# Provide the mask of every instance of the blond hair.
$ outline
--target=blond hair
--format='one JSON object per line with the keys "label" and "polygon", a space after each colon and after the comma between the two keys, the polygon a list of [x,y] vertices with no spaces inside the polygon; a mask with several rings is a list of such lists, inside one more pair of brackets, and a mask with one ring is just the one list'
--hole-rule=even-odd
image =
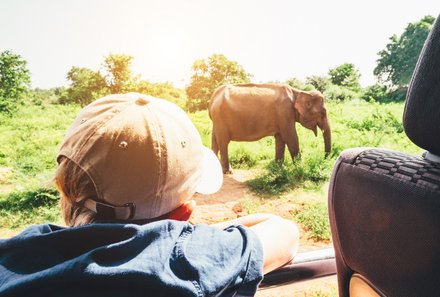
{"label": "blond hair", "polygon": [[83,206],[83,202],[88,198],[96,197],[96,192],[94,184],[88,175],[75,163],[69,159],[64,157],[60,157],[59,163],[54,180],[61,197],[60,204],[62,214],[66,225],[73,227],[93,223],[96,218],[96,213]]}

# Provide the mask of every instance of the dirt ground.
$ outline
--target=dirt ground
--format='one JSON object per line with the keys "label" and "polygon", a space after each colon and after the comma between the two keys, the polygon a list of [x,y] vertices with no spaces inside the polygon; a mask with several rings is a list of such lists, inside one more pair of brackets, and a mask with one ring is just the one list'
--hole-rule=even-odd
{"label": "dirt ground", "polygon": [[[224,183],[220,191],[211,195],[196,195],[197,207],[191,218],[192,223],[215,223],[239,217],[247,214],[240,201],[245,197],[247,201],[252,200],[258,201],[263,204],[259,206],[266,212],[270,212],[275,213],[287,219],[292,219],[292,215],[298,205],[292,203],[287,199],[271,200],[266,202],[251,192],[244,182],[252,177],[252,172],[245,170],[234,170],[233,174],[224,176]],[[257,293],[256,297],[314,296],[318,293],[322,296],[332,296],[335,294],[337,285],[336,280],[336,276],[332,276],[314,280],[301,282],[276,288],[261,290]],[[308,238],[307,232],[299,225],[300,229],[300,252],[331,246],[331,242],[317,242]]]}

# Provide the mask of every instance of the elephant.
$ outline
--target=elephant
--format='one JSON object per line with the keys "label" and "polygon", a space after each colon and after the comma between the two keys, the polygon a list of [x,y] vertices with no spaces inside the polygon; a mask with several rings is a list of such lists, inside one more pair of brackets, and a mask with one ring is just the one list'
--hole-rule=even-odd
{"label": "elephant", "polygon": [[326,155],[331,151],[331,133],[323,96],[319,91],[303,91],[292,87],[286,84],[255,84],[249,83],[245,84],[222,85],[214,91],[209,103],[208,111],[213,124],[212,133],[212,149],[217,156],[220,150],[220,160],[224,174],[232,173],[228,155],[228,145],[230,141],[256,141],[267,136],[274,136],[276,149],[275,159],[280,161],[284,160],[285,146],[287,146],[292,158],[295,159],[299,153],[299,141],[295,126],[296,122],[309,129],[317,136],[317,126],[322,130]]}

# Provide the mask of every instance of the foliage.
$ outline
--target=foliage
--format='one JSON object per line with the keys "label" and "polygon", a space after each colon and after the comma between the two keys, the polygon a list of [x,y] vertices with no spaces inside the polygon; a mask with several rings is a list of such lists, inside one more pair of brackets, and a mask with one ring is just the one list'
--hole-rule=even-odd
{"label": "foliage", "polygon": [[[324,159],[324,148],[322,137],[315,137],[309,130],[297,125],[301,151],[301,159],[292,162],[288,152],[283,167],[274,162],[275,141],[273,137],[267,137],[255,142],[230,142],[229,153],[237,156],[237,163],[244,167],[253,165],[252,169],[258,171],[265,178],[256,179],[255,183],[260,182],[256,191],[264,195],[272,193],[275,195],[293,189],[306,188],[312,191],[328,181],[333,164],[342,150],[351,147],[382,147],[419,155],[422,150],[411,143],[402,131],[401,117],[403,110],[403,102],[383,104],[361,100],[339,102],[331,101],[325,102],[332,131],[332,151],[328,157]],[[20,106],[14,117],[0,114],[0,172],[5,170],[9,173],[0,177],[0,193],[7,195],[12,192],[19,196],[42,188],[52,177],[56,166],[55,157],[66,130],[79,111],[79,105],[52,105],[44,104]],[[40,205],[34,211],[34,216],[28,212],[16,212],[8,211],[0,213],[0,225],[22,227],[31,222],[49,221],[53,222],[62,220],[56,216],[59,207]],[[202,136],[203,145],[210,146],[212,123],[209,118],[207,110],[188,114]],[[273,165],[271,171],[265,168]]]}
{"label": "foliage", "polygon": [[118,94],[125,93],[131,90],[133,86],[135,79],[132,74],[131,67],[133,57],[128,55],[122,54],[110,54],[105,58],[103,66],[106,71],[105,79],[109,90],[111,94]]}
{"label": "foliage", "polygon": [[70,82],[70,85],[66,92],[60,99],[60,103],[64,104],[69,103],[76,103],[84,106],[90,103],[94,100],[108,93],[108,91],[105,79],[99,71],[94,71],[90,69],[81,67],[72,67],[70,71],[67,74],[67,78]]}
{"label": "foliage", "polygon": [[425,41],[433,25],[435,18],[431,16],[425,16],[420,21],[408,24],[401,36],[394,35],[390,37],[390,41],[383,50],[378,53],[379,57],[374,73],[382,83],[387,83],[390,87],[395,88],[407,87],[409,83]]}
{"label": "foliage", "polygon": [[361,98],[369,102],[386,102],[390,101],[390,95],[387,87],[383,85],[378,84],[374,84],[374,85],[369,86],[365,89],[363,94],[362,94]]}
{"label": "foliage", "polygon": [[229,158],[229,160],[233,168],[251,168],[256,165],[257,161],[256,156],[253,156],[252,153],[247,150],[243,147],[238,148],[240,149],[234,150],[234,151]]}
{"label": "foliage", "polygon": [[141,93],[150,95],[156,97],[166,99],[176,104],[182,108],[186,107],[185,106],[186,97],[184,91],[180,89],[175,88],[172,84],[168,82],[162,83],[153,83],[146,81],[142,80],[137,82],[133,88],[134,91]]}
{"label": "foliage", "polygon": [[312,182],[317,183],[325,181],[329,178],[333,162],[332,158],[324,159],[321,153],[313,154],[304,155],[300,158],[296,158],[294,161],[288,160],[283,163],[276,161],[272,161],[266,166],[264,171],[260,175],[253,179],[248,181],[248,184],[252,190],[260,194],[267,195],[276,195],[287,191],[297,187],[307,182]]}
{"label": "foliage", "polygon": [[336,85],[330,85],[324,93],[324,97],[328,100],[345,101],[351,100],[357,97],[358,93],[348,88]]}
{"label": "foliage", "polygon": [[27,62],[19,55],[7,50],[1,53],[0,54],[0,113],[5,113],[10,114],[16,110],[24,94],[28,91],[30,82],[30,74],[27,68]]}
{"label": "foliage", "polygon": [[55,157],[58,149],[66,130],[76,116],[79,108],[77,105],[28,105],[19,107],[14,117],[0,116],[0,167],[7,168],[11,171],[10,176],[7,181],[0,181],[0,194],[2,191],[2,185],[16,190],[42,184],[50,180],[56,165]]}
{"label": "foliage", "polygon": [[330,81],[334,84],[340,86],[345,87],[353,91],[357,91],[361,90],[359,81],[360,77],[360,73],[359,72],[352,63],[345,63],[341,65],[329,70]]}
{"label": "foliage", "polygon": [[60,213],[58,204],[59,200],[58,192],[53,188],[35,188],[27,190],[9,193],[9,194],[0,196],[0,226],[8,228],[17,228],[23,226],[23,225],[57,221],[60,217]]}
{"label": "foliage", "polygon": [[308,91],[313,90],[316,88],[311,84],[305,83],[300,80],[301,79],[295,78],[294,77],[289,79],[284,82],[294,88],[301,90]]}
{"label": "foliage", "polygon": [[328,211],[326,203],[322,202],[312,202],[310,203],[306,203],[301,211],[295,211],[294,216],[295,220],[303,225],[306,230],[310,232],[312,239],[320,241],[321,240],[331,240],[331,233],[328,218]]}
{"label": "foliage", "polygon": [[367,131],[373,131],[385,133],[403,133],[403,128],[402,123],[389,111],[380,111],[377,107],[372,113],[368,114],[365,118],[358,120],[353,120],[347,123],[347,126],[351,128],[356,129],[360,131],[364,130]]}
{"label": "foliage", "polygon": [[61,98],[66,97],[67,89],[64,87],[55,87],[57,88],[45,89],[36,88],[29,92],[29,99],[32,104],[37,105],[50,104],[54,104],[60,102]]}
{"label": "foliage", "polygon": [[331,82],[329,78],[330,77],[313,75],[306,78],[306,81],[305,81],[307,85],[312,85],[314,88],[322,93],[323,93],[330,87],[331,83]]}
{"label": "foliage", "polygon": [[243,69],[243,67],[236,62],[228,60],[223,54],[214,54],[204,60],[200,59],[195,61],[192,67],[193,74],[192,75],[190,84],[186,88],[186,92],[188,97],[187,102],[187,109],[192,112],[199,110],[207,109],[211,95],[216,88],[224,84],[243,83],[249,82],[252,76]]}
{"label": "foliage", "polygon": [[59,103],[64,104],[76,103],[84,106],[101,97],[110,94],[133,92],[138,92],[169,100],[183,108],[185,104],[185,95],[183,90],[175,88],[171,83],[153,83],[139,79],[139,76],[133,75],[131,69],[132,57],[127,55],[119,54],[111,54],[105,58],[103,66],[106,71],[105,76],[98,71],[80,67],[72,67],[68,73],[67,78],[70,82],[70,87],[66,90],[59,90]]}

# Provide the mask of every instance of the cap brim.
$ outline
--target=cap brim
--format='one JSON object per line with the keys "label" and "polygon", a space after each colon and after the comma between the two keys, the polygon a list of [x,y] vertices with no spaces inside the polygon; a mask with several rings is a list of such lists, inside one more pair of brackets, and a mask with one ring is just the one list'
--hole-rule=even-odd
{"label": "cap brim", "polygon": [[201,169],[202,175],[201,180],[196,190],[199,194],[212,194],[218,191],[221,187],[223,183],[223,174],[222,169],[220,163],[218,159],[213,152],[213,151],[203,146],[203,160],[201,165]]}

